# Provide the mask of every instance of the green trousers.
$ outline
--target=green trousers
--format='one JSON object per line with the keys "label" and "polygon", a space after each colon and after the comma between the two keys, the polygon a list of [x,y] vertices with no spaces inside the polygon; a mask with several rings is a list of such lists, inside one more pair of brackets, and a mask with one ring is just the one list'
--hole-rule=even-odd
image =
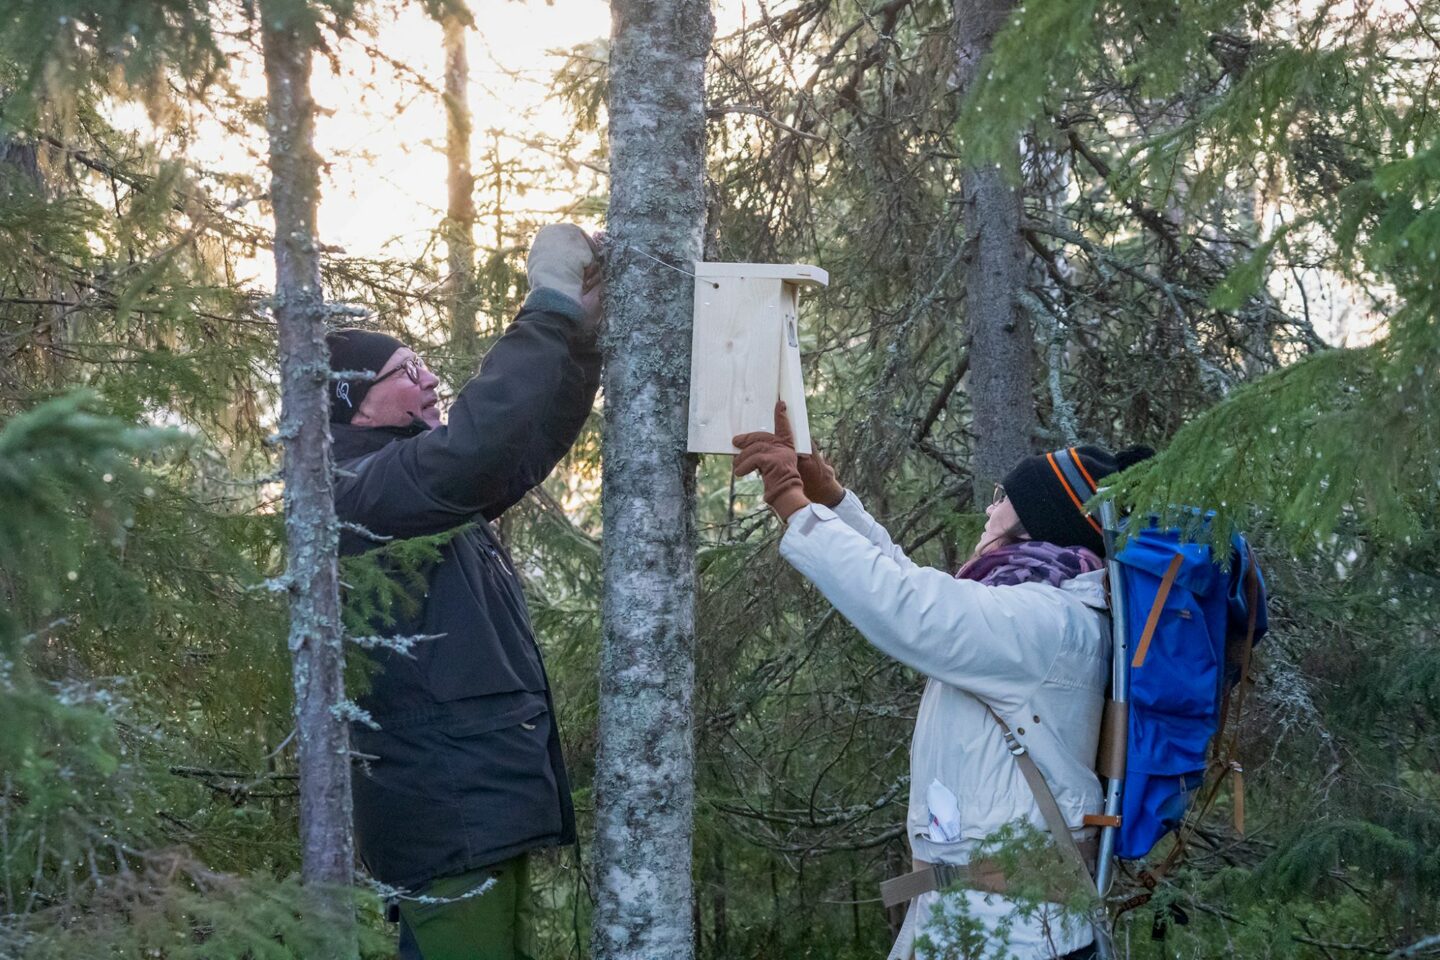
{"label": "green trousers", "polygon": [[[449,901],[441,903],[428,903],[405,900],[401,902],[401,960],[536,960],[534,940],[534,912],[527,854],[491,867],[434,880],[421,891],[421,895]],[[491,879],[496,880],[485,893],[474,896],[464,896]]]}

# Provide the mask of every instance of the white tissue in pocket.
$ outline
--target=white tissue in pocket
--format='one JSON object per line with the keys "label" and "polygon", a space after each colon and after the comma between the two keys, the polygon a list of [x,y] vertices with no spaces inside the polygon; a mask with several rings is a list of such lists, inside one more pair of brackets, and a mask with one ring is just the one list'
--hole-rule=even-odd
{"label": "white tissue in pocket", "polygon": [[959,839],[961,830],[960,813],[955,795],[937,779],[932,781],[927,791],[927,805],[929,809],[930,839],[945,842],[951,842]]}

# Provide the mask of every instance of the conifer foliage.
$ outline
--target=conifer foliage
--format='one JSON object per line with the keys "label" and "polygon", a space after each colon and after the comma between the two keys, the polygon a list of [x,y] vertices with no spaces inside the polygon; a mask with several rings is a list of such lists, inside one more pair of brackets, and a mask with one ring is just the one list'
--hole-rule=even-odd
{"label": "conifer foliage", "polygon": [[[749,5],[712,39],[703,2],[615,2],[616,35],[577,48],[552,87],[572,109],[575,132],[547,140],[517,113],[493,131],[459,111],[463,39],[483,37],[487,17],[446,1],[27,0],[0,4],[0,960],[393,956],[393,933],[361,896],[357,924],[313,910],[316,879],[348,883],[341,790],[321,803],[332,822],[309,834],[296,707],[330,711],[331,787],[345,771],[341,692],[294,668],[287,636],[329,652],[408,603],[440,540],[399,541],[335,567],[324,502],[322,322],[361,323],[404,336],[455,389],[525,295],[520,251],[538,221],[590,217],[611,229],[605,407],[554,476],[495,525],[517,561],[552,684],[581,826],[581,852],[536,857],[541,956],[877,957],[900,919],[875,903],[876,884],[910,866],[903,824],[918,677],[879,656],[777,557],[776,527],[751,480],[732,481],[728,458],[681,456],[690,259],[819,263],[833,284],[803,301],[800,333],[813,433],[840,475],[917,561],[955,570],[974,541],[994,447],[1150,443],[1161,455],[1115,482],[1114,495],[1139,512],[1215,509],[1210,535],[1243,526],[1257,545],[1274,606],[1236,730],[1245,809],[1231,782],[1193,823],[1188,853],[1145,905],[1119,915],[1116,935],[1126,957],[1423,958],[1440,947],[1440,655],[1440,443],[1434,367],[1440,352],[1440,144],[1434,85],[1440,2],[1367,0],[1345,5],[1203,0],[805,0]],[[454,104],[453,184],[408,185],[435,209],[435,234],[376,258],[348,253],[314,221],[314,195],[343,191],[304,143],[305,56],[359,93],[383,76],[386,99]],[[396,62],[386,27],[414,7],[432,30],[433,64]],[[196,161],[197,128],[220,129],[238,162],[222,171]],[[993,956],[959,917],[949,956]],[[997,368],[1015,376],[998,404],[975,376]],[[471,46],[471,93],[497,76]],[[322,508],[297,532],[304,479]],[[318,629],[291,634],[290,584],[306,621]],[[1004,214],[986,227],[971,212],[983,199]],[[1003,283],[985,286],[995,252],[1005,252]],[[259,90],[268,46],[277,94]],[[986,346],[998,337],[1022,348],[1007,360]],[[558,189],[565,212],[535,209]],[[271,255],[294,267],[271,282]],[[1117,898],[1141,889],[1123,870]]]}
{"label": "conifer foliage", "polygon": [[[206,5],[46,3],[5,6],[0,104],[0,214],[6,266],[0,300],[0,541],[0,752],[0,957],[311,957],[331,954],[346,938],[298,886],[289,684],[282,610],[268,587],[284,572],[272,451],[263,444],[279,396],[272,376],[277,339],[263,290],[235,281],[237,267],[265,237],[254,218],[266,189],[253,180],[215,175],[184,159],[185,116],[234,103],[205,98],[227,66],[214,30],[217,16],[249,40],[242,8],[218,11]],[[118,106],[139,101],[154,125],[148,138],[124,131],[113,122]]]}

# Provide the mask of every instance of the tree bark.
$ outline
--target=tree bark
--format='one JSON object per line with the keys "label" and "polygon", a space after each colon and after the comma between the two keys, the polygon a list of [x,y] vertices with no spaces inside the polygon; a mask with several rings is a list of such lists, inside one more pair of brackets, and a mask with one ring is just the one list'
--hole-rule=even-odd
{"label": "tree bark", "polygon": [[[1045,342],[1046,353],[1044,371],[1050,394],[1050,428],[1060,444],[1073,445],[1080,441],[1075,401],[1064,395],[1064,374],[1070,350],[1070,317],[1065,284],[1073,273],[1062,248],[1057,248],[1049,259],[1027,252],[1027,280],[1033,290],[1040,290],[1045,296],[1045,302],[1030,297],[1032,317],[1040,323],[1039,333]],[[1064,227],[1062,212],[1070,177],[1069,153],[1028,134],[1023,142],[1021,167],[1026,194],[1032,199],[1033,217],[1055,228]]]}
{"label": "tree bark", "polygon": [[[975,448],[971,466],[976,503],[988,503],[992,488],[1015,462],[1031,452],[1035,424],[1033,338],[1031,321],[1018,296],[1026,283],[1027,259],[1020,231],[1023,198],[1022,189],[994,167],[972,166],[962,173],[963,217],[969,253],[965,281],[970,367],[966,385],[971,401]],[[1015,0],[954,0],[956,67],[951,81],[960,95],[969,91],[991,49],[994,38],[1015,8]]]}
{"label": "tree bark", "polygon": [[604,569],[596,829],[596,894],[592,944],[597,960],[687,959],[693,956],[692,910],[693,744],[692,713],[695,580],[694,461],[686,452],[693,281],[648,259],[646,253],[683,269],[701,256],[704,214],[704,63],[714,28],[706,0],[616,0],[612,4],[612,47],[608,96],[611,191],[607,226],[612,240],[606,271],[607,320],[603,470]]}
{"label": "tree bark", "polygon": [[448,202],[444,233],[448,262],[448,299],[452,349],[463,358],[473,360],[477,350],[475,252],[474,229],[476,214],[473,198],[475,179],[471,168],[472,121],[468,100],[469,75],[466,42],[467,18],[450,11],[442,19],[445,66],[444,79],[444,100],[447,118],[447,168]]}
{"label": "tree bark", "polygon": [[308,89],[315,29],[304,8],[280,3],[261,5],[262,37],[267,84],[272,206],[274,211],[276,279],[274,307],[278,328],[282,389],[281,437],[285,448],[283,473],[290,632],[300,784],[302,880],[326,888],[316,901],[343,927],[331,956],[356,956],[354,930],[343,889],[354,879],[348,735],[344,716],[343,655],[337,560],[338,527],[334,511],[327,392],[329,373],[316,225],[320,161],[313,147],[315,105]]}
{"label": "tree bark", "polygon": [[714,849],[714,888],[712,913],[713,933],[712,939],[715,956],[725,956],[728,952],[728,925],[727,884],[725,850],[723,842],[716,841]]}

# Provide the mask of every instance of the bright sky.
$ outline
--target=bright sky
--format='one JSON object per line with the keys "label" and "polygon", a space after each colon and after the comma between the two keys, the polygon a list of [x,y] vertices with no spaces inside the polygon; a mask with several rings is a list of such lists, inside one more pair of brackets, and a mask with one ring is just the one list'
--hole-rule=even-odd
{"label": "bright sky", "polygon": [[[339,73],[317,56],[311,88],[322,113],[317,123],[316,148],[327,167],[319,212],[320,239],[352,255],[409,258],[425,254],[447,203],[444,108],[436,91],[443,88],[442,28],[411,1],[379,13],[377,34],[339,45]],[[469,100],[473,123],[472,170],[477,178],[477,240],[483,248],[495,228],[485,215],[494,193],[485,178],[497,149],[502,163],[530,171],[561,171],[550,188],[532,186],[521,195],[507,189],[502,206],[510,215],[560,213],[587,196],[604,195],[604,179],[591,165],[599,145],[597,135],[587,134],[566,157],[537,148],[534,141],[555,141],[570,134],[575,125],[564,104],[551,95],[554,78],[573,48],[606,42],[612,25],[607,0],[470,0],[477,26],[468,32]],[[243,145],[212,120],[197,115],[188,154],[203,169],[264,175],[266,145],[262,134]],[[258,54],[232,58],[229,72],[238,89],[248,97],[263,98],[265,85]],[[719,0],[713,4],[719,33],[731,32],[755,13],[753,0]],[[257,251],[246,270],[252,282],[268,286],[274,268],[267,251]],[[149,123],[140,104],[119,106],[116,120],[141,132]],[[369,45],[417,76],[406,76],[365,50]],[[567,212],[564,217],[594,228],[595,220]],[[436,261],[444,257],[443,244],[429,251]],[[772,12],[786,5],[772,0]]]}
{"label": "bright sky", "polygon": [[[317,102],[336,111],[319,124],[317,140],[322,156],[337,156],[368,147],[369,154],[345,159],[332,170],[321,213],[322,235],[354,255],[379,254],[393,238],[407,251],[418,251],[443,216],[446,202],[445,115],[438,97],[412,86],[408,94],[398,85],[364,103],[356,103],[353,81],[327,72],[314,78]],[[572,125],[562,104],[550,98],[551,81],[571,48],[608,37],[610,29],[609,7],[603,0],[560,0],[552,4],[491,0],[475,4],[477,29],[469,33],[470,101],[474,127],[474,173],[482,177],[495,130],[503,159],[512,161],[528,151],[512,135],[564,136]],[[444,86],[441,28],[413,4],[381,29],[377,41],[386,54],[418,70],[436,87]],[[562,209],[576,200],[574,191],[548,195],[526,195],[522,202],[527,209]],[[345,66],[363,74],[370,69],[363,56],[354,64],[347,55]],[[537,165],[557,161],[530,150],[524,159]],[[586,139],[578,159],[588,159],[596,144],[594,136]],[[578,176],[576,187],[594,189],[594,175]]]}
{"label": "bright sky", "polygon": [[[338,74],[323,57],[316,57],[311,89],[322,114],[317,121],[316,148],[326,167],[319,213],[320,239],[353,255],[413,257],[423,253],[444,213],[447,200],[444,108],[436,91],[443,88],[442,28],[413,3],[379,14],[377,34],[340,44]],[[523,137],[560,138],[574,127],[562,103],[550,97],[552,80],[571,48],[607,38],[611,21],[605,0],[558,0],[554,3],[489,1],[476,7],[476,28],[468,33],[473,172],[483,178],[496,148],[504,164],[517,162],[527,168],[564,166],[565,158],[548,156],[522,142]],[[196,118],[189,154],[200,167],[214,171],[259,173],[263,183],[266,146],[262,130],[246,145],[202,115]],[[597,174],[583,165],[598,145],[592,134],[575,150],[574,186],[562,192],[530,191],[522,198],[505,196],[506,209],[561,210],[598,188]],[[232,58],[229,72],[240,93],[259,99],[265,95],[263,71],[257,53]],[[258,251],[249,266],[253,281],[268,285],[273,267],[267,251]],[[119,121],[140,131],[147,125],[142,107],[128,103],[117,110]],[[484,244],[484,185],[477,184],[477,202],[482,208],[476,238]],[[368,46],[415,74],[409,77],[365,50]],[[443,245],[432,254],[443,259]]]}
{"label": "bright sky", "polygon": [[[340,45],[339,74],[318,57],[312,90],[324,113],[317,125],[317,149],[328,166],[319,218],[321,240],[358,256],[388,255],[404,259],[425,255],[446,205],[445,116],[438,95],[413,79],[398,80],[395,68],[370,56],[361,45],[368,44],[417,73],[432,89],[443,87],[442,29],[413,2],[380,14],[376,37]],[[470,104],[473,117],[472,168],[477,177],[477,241],[484,247],[493,227],[484,220],[489,187],[483,180],[497,148],[503,161],[531,170],[567,170],[551,189],[533,188],[521,195],[508,190],[502,201],[505,211],[544,214],[563,210],[587,195],[604,195],[604,179],[585,163],[594,159],[598,138],[590,134],[566,157],[555,156],[527,143],[527,139],[555,140],[568,134],[574,125],[563,104],[550,96],[553,79],[571,48],[606,40],[611,27],[606,0],[472,0],[477,28],[469,32]],[[1353,291],[1318,272],[1304,278],[1310,308],[1322,335],[1334,342],[1362,342],[1373,337]],[[253,173],[265,162],[263,135],[243,145],[211,123],[198,123],[190,153],[202,168]],[[758,15],[757,0],[720,0],[715,4],[718,34],[725,35]],[[232,76],[246,95],[263,97],[264,83],[258,57],[232,63]],[[1303,308],[1295,277],[1272,277],[1272,287],[1292,310]],[[249,270],[252,281],[268,287],[274,268],[267,251],[257,251]],[[428,252],[435,262],[444,257],[443,245]],[[133,121],[143,126],[143,110],[134,106]],[[570,213],[567,217],[593,227],[594,222]],[[786,4],[770,3],[772,15]]]}

